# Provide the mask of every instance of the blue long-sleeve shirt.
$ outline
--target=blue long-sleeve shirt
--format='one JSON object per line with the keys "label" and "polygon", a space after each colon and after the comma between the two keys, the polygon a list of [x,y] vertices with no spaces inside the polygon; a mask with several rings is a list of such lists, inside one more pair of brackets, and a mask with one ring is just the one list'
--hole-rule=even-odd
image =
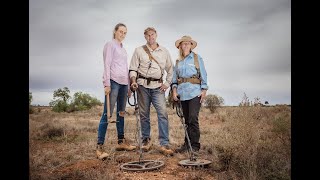
{"label": "blue long-sleeve shirt", "polygon": [[208,89],[207,80],[207,75],[206,71],[202,57],[198,54],[198,58],[200,71],[201,79],[200,77],[201,83],[202,84],[193,84],[189,82],[179,84],[178,87],[176,86],[178,85],[173,83],[177,83],[177,77],[182,78],[189,78],[193,76],[193,75],[197,75],[197,72],[194,61],[194,53],[192,52],[187,56],[186,55],[185,59],[179,61],[177,67],[175,64],[174,69],[173,75],[172,88],[177,87],[177,93],[180,97],[180,100],[183,101],[192,99],[197,96],[201,95],[201,89]]}

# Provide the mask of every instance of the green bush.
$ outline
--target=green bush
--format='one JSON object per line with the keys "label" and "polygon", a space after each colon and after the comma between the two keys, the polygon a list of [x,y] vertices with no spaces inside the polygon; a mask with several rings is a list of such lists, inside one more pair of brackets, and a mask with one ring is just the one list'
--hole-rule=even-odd
{"label": "green bush", "polygon": [[[81,111],[90,109],[94,106],[103,104],[96,98],[92,97],[87,93],[80,92],[76,92],[73,97],[73,99],[72,100],[70,94],[69,96],[70,90],[66,87],[62,88],[64,89],[59,88],[58,90],[54,91],[53,97],[55,99],[48,104],[54,108],[51,109],[55,112],[66,112]],[[71,101],[70,103],[68,102]]]}
{"label": "green bush", "polygon": [[33,99],[32,94],[32,92],[29,92],[29,114],[33,114],[34,113],[34,109],[32,108],[31,103]]}
{"label": "green bush", "polygon": [[205,101],[204,103],[207,108],[209,108],[212,113],[214,113],[217,108],[218,107],[222,105],[223,105],[224,101],[225,100],[221,97],[217,95],[211,94],[210,94],[206,96]]}
{"label": "green bush", "polygon": [[33,99],[32,94],[32,92],[29,92],[29,106],[30,106]]}
{"label": "green bush", "polygon": [[62,100],[57,100],[50,102],[49,105],[52,106],[52,111],[57,112],[67,112],[68,108],[69,108],[69,104],[66,102]]}
{"label": "green bush", "polygon": [[73,99],[70,105],[70,111],[78,111],[87,110],[93,107],[93,106],[100,105],[101,103],[98,99],[90,96],[89,94],[80,92],[76,92],[74,95]]}

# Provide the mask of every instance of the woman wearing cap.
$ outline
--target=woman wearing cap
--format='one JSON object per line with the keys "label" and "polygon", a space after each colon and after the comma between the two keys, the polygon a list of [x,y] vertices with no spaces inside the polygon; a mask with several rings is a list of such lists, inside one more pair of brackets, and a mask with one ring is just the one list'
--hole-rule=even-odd
{"label": "woman wearing cap", "polygon": [[[203,60],[201,56],[193,52],[193,49],[197,46],[197,42],[193,40],[190,36],[184,36],[175,42],[175,46],[179,49],[179,56],[176,62],[174,69],[172,85],[171,86],[173,94],[173,98],[176,102],[180,99],[184,116],[185,122],[187,126],[187,131],[193,151],[199,151],[200,147],[199,138],[200,140],[200,132],[198,118],[201,104],[204,100],[206,93],[208,89],[207,82],[207,75]],[[185,136],[184,143],[181,147],[176,150],[179,154],[188,150],[188,142]]]}

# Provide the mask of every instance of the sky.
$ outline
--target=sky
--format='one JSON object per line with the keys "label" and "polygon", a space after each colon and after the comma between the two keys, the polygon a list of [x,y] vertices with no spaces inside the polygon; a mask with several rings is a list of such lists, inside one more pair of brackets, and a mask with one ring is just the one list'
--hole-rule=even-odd
{"label": "sky", "polygon": [[185,35],[191,36],[198,44],[194,51],[202,57],[206,68],[209,89],[207,94],[214,94],[224,98],[224,105],[237,106],[241,102],[245,93],[251,102],[258,96],[263,104],[267,100],[270,105],[281,104],[291,104],[291,0],[212,0],[121,0],[29,0],[29,91],[33,95],[32,105],[48,105],[53,99],[53,92],[59,88],[68,87],[71,95],[79,91],[87,93],[103,102],[104,98],[104,93],[102,81],[103,65],[102,51],[105,44],[112,39],[113,29],[117,23],[124,23],[127,27],[127,35],[123,43],[128,55],[128,65],[136,47],[146,44],[143,32],[149,25],[157,30],[157,42],[169,50],[173,63],[178,56],[178,50],[175,46],[175,41]]}

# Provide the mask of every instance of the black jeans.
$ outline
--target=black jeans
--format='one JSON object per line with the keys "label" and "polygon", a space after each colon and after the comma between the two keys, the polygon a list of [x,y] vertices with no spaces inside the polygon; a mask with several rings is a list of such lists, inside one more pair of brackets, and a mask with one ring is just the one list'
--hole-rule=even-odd
{"label": "black jeans", "polygon": [[[182,108],[185,121],[185,123],[187,126],[187,131],[190,141],[191,145],[193,149],[198,150],[200,149],[200,145],[199,141],[200,137],[200,132],[198,118],[201,105],[200,101],[200,97],[196,96],[195,98],[189,100],[183,101],[181,101]],[[188,141],[186,136],[185,139],[185,145],[188,145]]]}

